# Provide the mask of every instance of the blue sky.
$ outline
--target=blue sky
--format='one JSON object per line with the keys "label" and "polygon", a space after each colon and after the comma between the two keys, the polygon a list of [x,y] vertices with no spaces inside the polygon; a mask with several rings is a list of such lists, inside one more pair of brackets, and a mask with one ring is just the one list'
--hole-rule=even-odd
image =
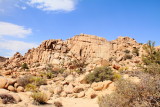
{"label": "blue sky", "polygon": [[15,52],[20,51],[23,55],[29,49],[33,47],[37,47],[42,41],[50,39],[66,39],[78,34],[82,33],[95,35],[106,38],[108,40],[113,40],[120,36],[128,36],[134,38],[141,43],[145,43],[149,40],[156,41],[156,45],[160,45],[160,40],[159,42],[160,34],[160,0],[0,0],[0,56],[12,56]]}

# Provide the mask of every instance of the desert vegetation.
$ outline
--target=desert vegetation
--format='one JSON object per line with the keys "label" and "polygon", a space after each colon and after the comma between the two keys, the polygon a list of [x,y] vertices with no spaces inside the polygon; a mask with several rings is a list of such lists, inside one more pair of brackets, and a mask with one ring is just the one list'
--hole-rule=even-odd
{"label": "desert vegetation", "polygon": [[159,107],[160,105],[160,80],[159,76],[160,76],[159,72],[160,72],[159,66],[159,62],[160,54],[159,50],[156,50],[154,46],[155,43],[150,41],[144,46],[145,53],[142,58],[143,64],[144,64],[142,68],[143,71],[135,72],[130,72],[129,75],[132,76],[136,76],[140,78],[140,83],[135,83],[129,80],[123,79],[121,79],[115,82],[116,86],[116,91],[110,95],[106,95],[102,97],[99,98],[99,106],[102,107]]}
{"label": "desert vegetation", "polygon": [[45,85],[46,83],[46,79],[41,77],[38,77],[30,75],[26,75],[22,77],[17,80],[17,83],[22,86],[26,88],[27,91],[37,91],[38,87],[42,85]]}
{"label": "desert vegetation", "polygon": [[38,105],[41,104],[46,104],[48,100],[48,98],[46,94],[42,92],[35,92],[30,96],[33,98],[34,102],[34,104]]}
{"label": "desert vegetation", "polygon": [[98,82],[108,80],[112,80],[113,78],[113,70],[112,72],[111,68],[107,67],[101,67],[94,69],[94,71],[93,72],[88,74],[85,78],[85,79],[87,82],[88,83]]}
{"label": "desert vegetation", "polygon": [[155,42],[150,41],[143,47],[146,53],[146,55],[145,53],[142,57],[142,60],[144,64],[144,66],[142,67],[144,71],[154,75],[158,74],[156,73],[160,74],[160,50],[156,49],[155,46]]}
{"label": "desert vegetation", "polygon": [[116,82],[116,87],[117,87],[115,92],[110,95],[102,96],[104,97],[99,98],[99,103],[100,107],[159,107],[160,105],[160,89],[159,78],[155,77],[156,78],[151,77],[148,73],[148,75],[144,74],[146,75],[141,78],[141,82],[137,84],[134,83],[128,80],[126,80],[122,79]]}
{"label": "desert vegetation", "polygon": [[[103,41],[107,41],[105,39],[94,36],[93,40],[88,39],[93,36],[83,35],[80,35],[73,39],[67,41],[69,42],[65,42],[61,40],[52,40],[44,41],[38,48],[31,50],[23,56],[19,53],[17,53],[3,65],[0,71],[1,76],[0,79],[1,83],[0,84],[0,92],[5,93],[0,95],[0,102],[7,105],[5,106],[11,106],[8,104],[13,103],[19,105],[21,100],[19,100],[22,96],[22,104],[30,104],[27,106],[33,106],[33,104],[44,106],[54,106],[61,107],[66,105],[65,101],[62,100],[77,102],[81,104],[83,101],[94,105],[94,99],[99,98],[99,107],[159,107],[160,92],[159,81],[159,74],[160,68],[159,57],[160,57],[158,48],[155,48],[154,43],[150,41],[146,44],[141,45],[134,40],[128,37],[120,37],[116,40],[110,41],[105,44]],[[70,46],[78,46],[70,50]],[[111,45],[110,49],[109,51],[107,45]],[[103,48],[96,47],[100,45]],[[98,105],[96,102],[95,104],[97,107]],[[94,42],[98,40],[100,42]],[[72,105],[76,105],[74,102]],[[85,40],[82,39],[85,37]],[[76,42],[74,41],[76,38]]]}
{"label": "desert vegetation", "polygon": [[8,94],[0,94],[0,100],[1,100],[3,104],[13,103],[17,103],[13,96],[12,96]]}

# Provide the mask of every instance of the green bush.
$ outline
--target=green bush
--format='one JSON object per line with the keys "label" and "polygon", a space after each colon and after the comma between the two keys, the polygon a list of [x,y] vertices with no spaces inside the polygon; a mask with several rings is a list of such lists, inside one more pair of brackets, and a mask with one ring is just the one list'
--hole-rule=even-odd
{"label": "green bush", "polygon": [[142,60],[145,65],[150,65],[152,63],[160,64],[160,50],[156,50],[154,46],[155,44],[155,42],[150,41],[145,45],[144,45],[143,49],[144,49],[146,53],[147,54],[142,56]]}
{"label": "green bush", "polygon": [[143,68],[144,71],[151,74],[155,75],[160,74],[160,65],[155,63],[151,63],[151,64],[144,67]]}
{"label": "green bush", "polygon": [[34,92],[38,90],[36,85],[31,84],[27,84],[25,87],[26,91],[33,91]]}
{"label": "green bush", "polygon": [[48,98],[46,94],[41,92],[35,92],[30,96],[33,98],[34,102],[34,104],[46,104],[48,100]]}
{"label": "green bush", "polygon": [[28,65],[26,64],[28,63],[24,63],[23,65],[22,63],[22,67],[21,65],[22,69],[26,70],[24,69],[29,69]]}
{"label": "green bush", "polygon": [[113,75],[113,79],[114,81],[117,80],[121,79],[122,77],[120,73],[118,73],[114,72]]}
{"label": "green bush", "polygon": [[113,72],[110,67],[101,67],[94,69],[94,71],[86,76],[85,79],[87,83],[99,82],[102,81],[109,80],[113,80]]}
{"label": "green bush", "polygon": [[121,68],[117,71],[121,72],[126,71],[130,68],[126,67],[119,67]]}
{"label": "green bush", "polygon": [[146,72],[156,75],[156,74],[160,74],[160,50],[155,49],[154,44],[155,46],[155,42],[153,42],[149,41],[146,45],[143,46],[145,47],[143,47],[146,53],[147,54],[143,54],[142,56],[142,60],[144,64],[145,65],[147,66],[142,66],[142,69]]}
{"label": "green bush", "polygon": [[37,86],[44,85],[48,84],[47,83],[47,82],[45,78],[37,77],[35,77],[35,76],[31,78],[32,83]]}
{"label": "green bush", "polygon": [[51,71],[46,71],[48,72],[43,72],[41,75],[41,76],[46,78],[49,79],[56,77],[55,76],[55,74]]}
{"label": "green bush", "polygon": [[99,98],[99,106],[102,107],[159,107],[160,105],[160,80],[158,76],[156,77],[151,77],[151,75],[143,75],[143,77],[141,77],[141,82],[137,84],[134,83],[128,80],[124,80],[122,79],[116,82],[116,91],[113,93],[109,95],[104,96]]}
{"label": "green bush", "polygon": [[35,90],[37,86],[44,85],[48,84],[47,83],[46,79],[41,77],[38,77],[30,75],[25,75],[27,76],[24,76],[18,79],[17,82],[19,85],[25,87],[27,91]]}
{"label": "green bush", "polygon": [[41,77],[49,79],[51,79],[55,77],[59,74],[63,74],[65,70],[64,68],[47,68],[46,71],[44,71],[40,73],[41,75]]}

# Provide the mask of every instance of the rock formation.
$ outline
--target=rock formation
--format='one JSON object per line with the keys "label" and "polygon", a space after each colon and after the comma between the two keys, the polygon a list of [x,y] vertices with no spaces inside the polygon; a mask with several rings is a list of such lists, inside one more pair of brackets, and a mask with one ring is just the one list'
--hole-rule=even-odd
{"label": "rock formation", "polygon": [[[99,82],[87,83],[85,79],[86,75],[93,71],[94,67],[106,66],[110,66],[113,70],[115,74],[119,70],[123,71],[136,69],[137,63],[141,63],[141,58],[143,51],[143,45],[138,43],[134,39],[127,37],[119,37],[115,40],[109,41],[104,38],[92,35],[80,34],[66,40],[54,39],[46,40],[40,45],[36,48],[31,49],[23,56],[18,52],[12,57],[8,60],[0,57],[2,59],[3,65],[0,71],[0,93],[5,93],[0,96],[0,104],[3,103],[4,106],[3,95],[8,96],[15,97],[17,104],[9,105],[5,107],[16,106],[23,106],[25,105],[31,107],[33,106],[33,98],[31,98],[32,92],[37,91],[45,93],[47,97],[48,101],[47,103],[53,105],[53,101],[56,99],[63,98],[67,99],[72,98],[73,102],[76,103],[75,99],[82,100],[83,104],[86,99],[93,99],[97,97],[112,93],[116,88],[115,81],[107,80]],[[138,83],[140,80],[139,78],[131,77],[128,75],[122,75],[122,78],[133,80]],[[79,72],[84,71],[86,72]],[[65,103],[65,101],[62,102]]]}
{"label": "rock formation", "polygon": [[2,64],[10,58],[7,58],[0,56],[0,65],[4,65]]}
{"label": "rock formation", "polygon": [[[73,37],[64,41],[59,39],[58,40],[52,39],[44,41],[39,47],[28,50],[28,52],[23,56],[18,53],[17,53],[5,63],[5,65],[8,69],[12,68],[12,69],[17,67],[17,68],[24,63],[26,63],[30,65],[34,65],[34,63],[39,63],[40,65],[45,64],[50,64],[66,68],[74,68],[72,63],[73,63],[77,60],[85,62],[87,65],[86,69],[87,68],[88,70],[93,68],[97,66],[101,66],[106,64],[112,66],[118,65],[119,66],[124,66],[124,64],[129,64],[134,66],[134,61],[140,62],[140,58],[142,49],[142,45],[138,43],[133,39],[128,37],[119,37],[115,40],[111,41],[107,41],[107,40],[101,37],[91,35],[81,34]],[[131,52],[135,49],[138,49],[139,53],[139,55],[135,55]]]}

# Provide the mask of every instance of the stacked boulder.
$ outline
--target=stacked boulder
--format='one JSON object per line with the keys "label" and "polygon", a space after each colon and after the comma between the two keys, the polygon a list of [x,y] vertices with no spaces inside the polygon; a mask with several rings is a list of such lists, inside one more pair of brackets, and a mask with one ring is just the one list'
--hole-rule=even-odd
{"label": "stacked boulder", "polygon": [[[73,66],[71,66],[74,61],[77,60],[85,62],[86,66],[86,69],[90,71],[91,70],[99,66],[103,66],[103,61],[108,62],[110,66],[120,66],[118,67],[127,66],[128,63],[132,68],[135,67],[136,63],[139,63],[141,60],[141,56],[143,52],[143,45],[138,43],[133,39],[128,37],[119,37],[115,40],[111,41],[108,41],[104,38],[92,35],[82,34],[73,37],[64,41],[59,39],[52,39],[44,41],[39,47],[28,50],[28,52],[23,56],[18,53],[17,53],[4,64],[5,68],[18,70],[15,68],[21,67],[22,63],[26,63],[29,65],[34,65],[35,63],[39,63],[40,65],[47,64],[52,64],[52,65],[61,67],[66,68],[76,68]],[[134,57],[134,59],[131,57],[127,59],[125,57],[126,54],[125,51],[131,52],[130,53],[129,55]],[[135,56],[131,53],[135,49],[137,49],[139,53],[139,55]]]}
{"label": "stacked boulder", "polygon": [[16,80],[3,77],[0,77],[0,82],[1,80],[0,87],[2,89],[6,89],[13,92],[23,92],[24,90],[24,88],[23,87],[18,85]]}

